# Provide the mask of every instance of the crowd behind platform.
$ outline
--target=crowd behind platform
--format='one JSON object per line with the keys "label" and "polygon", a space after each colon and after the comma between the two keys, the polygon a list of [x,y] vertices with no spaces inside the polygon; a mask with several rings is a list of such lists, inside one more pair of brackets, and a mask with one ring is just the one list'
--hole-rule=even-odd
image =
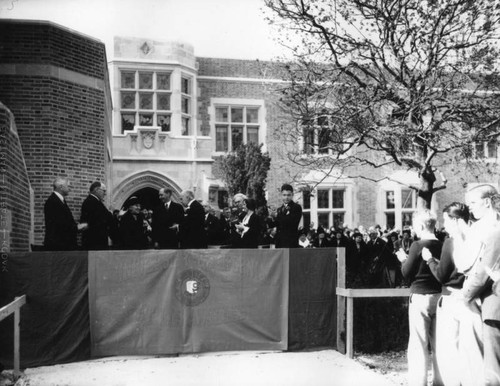
{"label": "crowd behind platform", "polygon": [[[223,207],[219,214],[206,202],[198,202],[191,191],[181,192],[179,203],[172,200],[172,191],[167,188],[159,190],[160,205],[153,209],[142,208],[140,200],[133,196],[129,198],[122,209],[111,213],[104,204],[107,186],[97,181],[91,184],[88,197],[82,202],[79,223],[75,222],[72,214],[65,201],[70,191],[70,182],[60,177],[54,181],[54,191],[47,200],[45,206],[45,222],[46,228],[44,250],[73,250],[77,249],[92,250],[119,249],[125,250],[156,249],[237,248],[317,248],[346,247],[347,280],[350,287],[396,287],[406,285],[401,273],[401,264],[395,254],[401,247],[407,254],[413,241],[413,236],[410,228],[401,231],[384,230],[379,226],[352,228],[345,226],[326,228],[309,223],[305,227],[299,225],[302,218],[302,207],[292,200],[293,188],[285,183],[281,190],[283,204],[279,207],[257,206],[256,201],[241,194],[236,194],[232,200],[232,206]],[[81,232],[81,240],[78,246],[77,232]]]}

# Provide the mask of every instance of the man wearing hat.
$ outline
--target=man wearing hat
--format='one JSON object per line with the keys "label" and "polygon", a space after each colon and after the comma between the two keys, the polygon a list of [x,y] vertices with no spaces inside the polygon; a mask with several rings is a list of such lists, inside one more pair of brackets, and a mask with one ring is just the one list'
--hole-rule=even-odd
{"label": "man wearing hat", "polygon": [[138,198],[135,196],[131,196],[125,204],[127,211],[122,217],[120,223],[119,228],[122,244],[122,249],[135,250],[146,249],[148,245],[148,240],[145,232],[143,219],[141,213],[141,205]]}

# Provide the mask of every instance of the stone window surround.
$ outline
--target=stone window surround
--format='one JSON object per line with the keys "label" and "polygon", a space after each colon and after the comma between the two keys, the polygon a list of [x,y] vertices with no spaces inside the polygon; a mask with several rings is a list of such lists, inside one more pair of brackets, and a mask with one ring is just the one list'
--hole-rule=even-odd
{"label": "stone window surround", "polygon": [[233,107],[254,107],[259,109],[258,120],[257,124],[259,127],[259,144],[263,144],[262,151],[266,152],[266,142],[267,130],[265,101],[262,99],[227,98],[226,98],[211,98],[208,109],[210,128],[210,134],[213,139],[213,149],[214,153],[222,155],[228,152],[216,151],[216,107],[222,107],[226,106],[230,108]]}
{"label": "stone window surround", "polygon": [[[320,225],[318,221],[318,213],[329,213],[329,227],[333,226],[333,215],[336,213],[344,213],[344,218],[343,222],[350,227],[354,227],[353,189],[354,185],[353,182],[346,182],[348,181],[339,184],[323,183],[315,186],[311,193],[310,204],[310,209],[303,209],[303,213],[310,213],[310,219],[314,224],[316,229]],[[344,192],[344,198],[343,196],[344,208],[332,208],[331,192],[334,190]],[[330,208],[318,208],[318,190],[328,190],[330,199]],[[297,201],[303,206],[302,193],[296,196]]]}
{"label": "stone window surround", "polygon": [[[167,72],[171,74],[170,83],[170,89],[171,101],[170,99],[171,129],[168,133],[169,137],[193,138],[198,137],[204,137],[196,133],[185,136],[181,135],[182,131],[182,117],[187,117],[187,115],[182,113],[182,98],[185,94],[181,94],[181,79],[185,78],[190,80],[190,87],[191,91],[190,98],[190,115],[189,113],[191,131],[197,128],[197,122],[196,118],[197,110],[196,106],[197,94],[196,74],[178,65],[172,64],[128,63],[119,63],[112,66],[111,71],[113,82],[113,136],[119,137],[123,137],[130,133],[137,132],[137,127],[162,129],[158,126],[138,126],[136,121],[135,130],[121,131],[121,71],[151,72]],[[156,109],[152,111],[156,114]],[[137,112],[139,110],[137,105]]]}

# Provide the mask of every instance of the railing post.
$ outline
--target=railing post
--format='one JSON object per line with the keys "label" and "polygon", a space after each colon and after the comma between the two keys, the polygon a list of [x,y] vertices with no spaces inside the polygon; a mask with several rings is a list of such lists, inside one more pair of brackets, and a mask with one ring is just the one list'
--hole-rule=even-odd
{"label": "railing post", "polygon": [[[337,296],[337,350],[342,353],[346,354],[346,298],[343,296]],[[345,248],[341,247],[336,248],[337,260],[337,287],[342,288],[346,288],[346,259]]]}
{"label": "railing post", "polygon": [[16,308],[14,312],[14,377],[16,378],[21,376],[20,369],[20,308]]}
{"label": "railing post", "polygon": [[354,328],[353,324],[354,318],[353,312],[354,313],[353,303],[354,299],[351,297],[347,297],[347,313],[346,311],[347,316],[346,325],[346,356],[352,359],[354,357],[353,350],[353,332]]}
{"label": "railing post", "polygon": [[15,297],[14,301],[0,308],[0,321],[6,318],[12,314],[14,314],[14,376],[15,380],[21,376],[20,367],[20,309],[26,302],[26,294],[19,297]]}

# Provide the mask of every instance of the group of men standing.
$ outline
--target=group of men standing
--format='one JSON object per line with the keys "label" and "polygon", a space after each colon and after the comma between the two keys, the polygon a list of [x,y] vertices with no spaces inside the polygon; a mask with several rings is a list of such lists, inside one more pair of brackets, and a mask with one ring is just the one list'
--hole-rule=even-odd
{"label": "group of men standing", "polygon": [[[500,216],[499,211],[500,196],[493,186],[485,184],[471,188],[465,195],[466,204],[453,203],[444,208],[445,229],[451,234],[444,244],[435,237],[436,216],[428,210],[415,212],[413,226],[419,240],[412,243],[408,255],[401,251],[397,254],[402,262],[402,274],[412,283],[410,288],[408,362],[409,385],[427,386],[431,359],[429,347],[432,351],[433,385],[500,385],[500,296],[494,292],[494,280],[489,276],[500,268]],[[469,214],[476,220],[469,226]]]}
{"label": "group of men standing", "polygon": [[[211,216],[218,220],[200,202],[196,200],[192,191],[186,190],[181,193],[179,203],[173,201],[171,189],[159,189],[160,205],[153,210],[150,224],[142,217],[140,200],[135,195],[128,199],[120,212],[113,214],[105,207],[106,185],[98,181],[94,182],[90,185],[89,194],[82,203],[80,221],[76,222],[66,202],[66,198],[71,190],[70,181],[64,178],[56,178],[53,184],[53,192],[47,200],[44,207],[45,221],[45,231],[44,250],[77,250],[77,234],[82,231],[82,250],[107,250],[111,241],[115,249],[145,249],[151,246],[158,249],[199,249],[208,247],[210,234],[207,230],[207,223],[211,223]],[[276,229],[275,244],[277,248],[293,248],[298,246],[297,231],[302,215],[302,208],[292,200],[293,188],[289,185],[283,185],[281,192],[283,203],[272,218],[273,225]],[[223,217],[229,232],[233,232],[236,238],[242,236],[236,229],[242,221],[246,221],[253,210],[251,201],[241,194],[235,196],[235,203],[238,207],[237,220],[233,223]],[[233,246],[241,245],[236,242]]]}

